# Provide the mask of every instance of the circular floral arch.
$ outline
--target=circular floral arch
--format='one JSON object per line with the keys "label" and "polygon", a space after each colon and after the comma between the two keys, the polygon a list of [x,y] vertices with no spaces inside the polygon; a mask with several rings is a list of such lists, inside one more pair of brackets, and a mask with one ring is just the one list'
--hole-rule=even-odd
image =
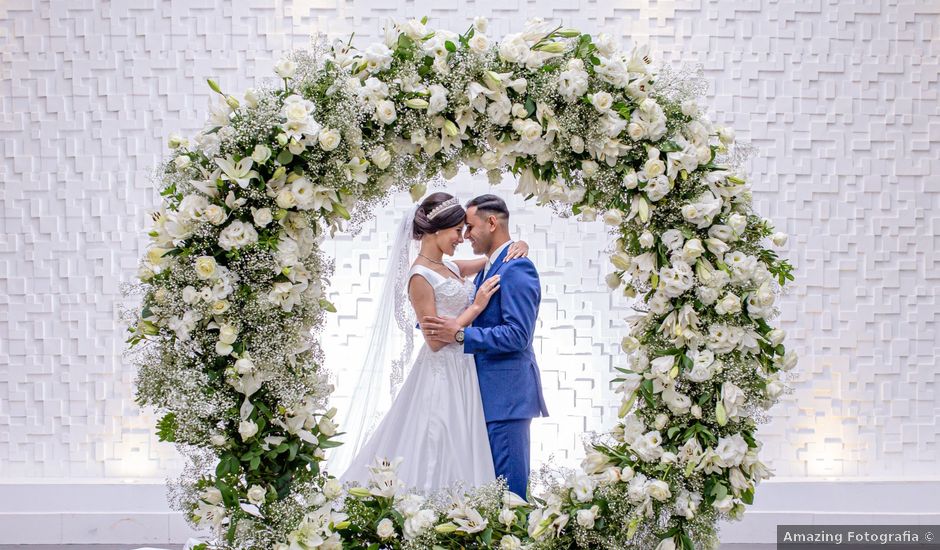
{"label": "circular floral arch", "polygon": [[[248,91],[240,100],[208,82],[217,97],[205,128],[193,138],[170,137],[171,156],[159,173],[163,207],[153,217],[152,242],[140,269],[142,305],[129,330],[138,373],[137,402],[159,409],[158,437],[176,444],[188,459],[186,472],[171,488],[174,503],[196,525],[212,527],[217,536],[205,547],[262,549],[486,547],[513,548],[704,548],[717,546],[717,520],[740,517],[758,482],[771,474],[758,458],[757,424],[785,388],[784,375],[798,359],[783,347],[784,331],[770,326],[776,299],[793,268],[762,244],[768,239],[781,247],[787,238],[752,210],[750,188],[738,171],[732,130],[713,125],[697,106],[702,80],[665,69],[654,75],[645,47],[623,54],[613,40],[532,20],[523,31],[493,43],[480,19],[462,34],[428,28],[426,19],[389,26],[384,41],[360,50],[343,41],[293,53],[275,66],[279,80]],[[615,382],[622,398],[618,422],[589,445],[581,470],[546,477],[528,503],[513,496],[501,484],[474,489],[450,503],[429,500],[400,486],[393,463],[378,463],[367,487],[343,488],[323,467],[326,450],[341,444],[342,414],[327,408],[331,391],[318,336],[333,307],[324,296],[333,265],[320,246],[339,229],[355,231],[392,192],[409,189],[417,200],[431,182],[451,177],[462,164],[498,182],[507,170],[519,177],[516,192],[586,221],[602,216],[616,242],[607,286],[636,299],[638,314],[624,333]]]}

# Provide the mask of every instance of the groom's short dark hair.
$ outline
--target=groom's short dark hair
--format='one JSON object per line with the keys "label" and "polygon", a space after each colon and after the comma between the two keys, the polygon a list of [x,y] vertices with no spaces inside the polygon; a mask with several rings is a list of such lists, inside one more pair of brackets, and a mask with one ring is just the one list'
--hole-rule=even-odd
{"label": "groom's short dark hair", "polygon": [[467,204],[465,208],[476,207],[478,214],[485,218],[486,216],[493,215],[500,219],[505,220],[509,220],[509,210],[504,200],[496,195],[486,194],[477,197],[471,200]]}

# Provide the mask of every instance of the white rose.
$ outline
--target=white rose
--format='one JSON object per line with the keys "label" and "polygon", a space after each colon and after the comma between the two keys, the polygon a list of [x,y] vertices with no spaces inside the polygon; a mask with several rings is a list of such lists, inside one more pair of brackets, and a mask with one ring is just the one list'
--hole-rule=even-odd
{"label": "white rose", "polygon": [[655,243],[655,238],[653,234],[648,231],[644,231],[639,238],[639,242],[642,247],[648,249],[652,247]]}
{"label": "white rose", "polygon": [[776,378],[771,378],[767,383],[765,389],[767,396],[771,399],[775,399],[780,396],[783,392],[785,388],[783,384],[780,380]]}
{"label": "white rose", "polygon": [[630,138],[635,141],[639,141],[645,137],[647,133],[643,125],[637,122],[630,122],[627,127],[627,133]]}
{"label": "white rose", "polygon": [[638,183],[638,179],[637,175],[635,171],[632,170],[626,174],[623,179],[623,185],[625,189],[633,189],[637,187]]}
{"label": "white rose", "polygon": [[372,151],[370,159],[379,169],[384,170],[390,165],[391,159],[391,155],[388,150],[383,147],[378,147]]}
{"label": "white rose", "polygon": [[729,292],[719,300],[715,307],[715,311],[720,315],[741,313],[740,312],[742,308],[740,298],[736,295]]}
{"label": "white rose", "polygon": [[210,308],[212,315],[219,315],[228,311],[230,305],[227,301],[223,300],[218,300],[213,302]]}
{"label": "white rose", "polygon": [[569,140],[569,144],[573,152],[580,154],[584,151],[585,144],[583,138],[577,135],[573,135]]}
{"label": "white rose", "polygon": [[767,338],[773,346],[777,346],[783,342],[786,336],[786,331],[782,329],[778,328],[772,330],[767,334]]}
{"label": "white rose", "polygon": [[771,237],[773,244],[778,247],[783,247],[787,243],[788,237],[787,233],[779,232],[775,232]]}
{"label": "white rose", "polygon": [[429,34],[426,26],[418,19],[412,19],[400,24],[400,30],[410,38],[414,40],[419,40]]}
{"label": "white rose", "polygon": [[244,420],[239,423],[238,431],[243,440],[246,441],[258,433],[258,425],[250,420]]}
{"label": "white rose", "polygon": [[280,208],[285,209],[289,209],[295,207],[297,203],[296,199],[289,188],[285,188],[280,190],[276,198],[276,203]]}
{"label": "white rose", "polygon": [[498,521],[503,524],[509,526],[515,522],[516,518],[515,514],[512,509],[507,508],[503,508],[500,512],[498,517]]}
{"label": "white rose", "polygon": [[383,518],[379,523],[377,527],[376,532],[379,537],[383,539],[387,539],[395,536],[395,528],[393,523],[391,519],[387,518]]}
{"label": "white rose", "polygon": [[653,427],[654,427],[658,430],[662,430],[666,425],[669,421],[669,416],[664,413],[660,413],[655,416]]}
{"label": "white rose", "polygon": [[229,344],[233,344],[237,340],[238,332],[237,327],[227,323],[222,323],[220,329],[219,340],[224,343]]}
{"label": "white rose", "polygon": [[258,227],[263,227],[267,225],[273,221],[273,216],[270,208],[262,208],[260,209],[253,209],[252,213],[253,219],[254,224]]}
{"label": "white rose", "polygon": [[217,269],[217,264],[215,259],[210,256],[199,256],[195,262],[195,270],[197,275],[200,279],[205,280],[212,278],[215,274]]}
{"label": "white rose", "polygon": [[596,174],[599,169],[599,165],[594,161],[589,159],[581,161],[581,168],[583,172],[585,177],[591,178]]}
{"label": "white rose", "polygon": [[476,31],[480,33],[485,33],[488,27],[488,21],[485,17],[481,17],[477,16],[474,20],[473,26]]}
{"label": "white rose", "polygon": [[289,59],[284,58],[286,59],[282,59],[276,64],[274,69],[276,74],[282,78],[291,78],[294,74],[297,68],[296,63]]}
{"label": "white rose", "polygon": [[656,151],[656,156],[650,155],[650,158],[644,163],[644,170],[649,178],[654,178],[665,173],[665,163],[658,158],[658,151]]}
{"label": "white rose", "polygon": [[248,246],[257,242],[258,238],[257,232],[251,225],[238,221],[234,221],[229,226],[222,230],[219,236],[219,246],[227,251],[237,248],[242,248]]}
{"label": "white rose", "polygon": [[263,163],[270,158],[271,154],[271,149],[263,144],[258,144],[254,149],[251,157],[254,162],[259,164]]}
{"label": "white rose", "polygon": [[676,550],[677,548],[674,538],[670,537],[671,538],[664,539],[656,546],[655,550]]}
{"label": "white rose", "polygon": [[481,33],[475,33],[473,37],[467,42],[471,50],[476,53],[484,53],[489,47],[489,41],[487,37]]}
{"label": "white rose", "polygon": [[265,488],[259,485],[252,485],[247,492],[247,497],[250,503],[256,505],[260,505],[264,502],[265,498],[267,492]]}
{"label": "white rose", "polygon": [[580,509],[576,514],[576,522],[582,527],[586,529],[593,529],[595,524],[596,517],[599,510],[599,506],[595,505],[588,509]]}
{"label": "white rose", "polygon": [[533,120],[526,120],[521,123],[519,134],[524,142],[532,142],[538,140],[541,136],[542,128],[541,124]]}
{"label": "white rose", "polygon": [[508,534],[503,536],[500,540],[500,550],[520,550],[522,547],[522,543],[520,539],[513,535]]}
{"label": "white rose", "polygon": [[210,204],[203,212],[203,217],[212,224],[217,226],[223,223],[227,217],[223,208],[214,204]]}
{"label": "white rose", "polygon": [[588,95],[589,100],[598,112],[604,113],[611,109],[613,102],[613,97],[608,92],[598,92],[593,94]]}
{"label": "white rose", "polygon": [[660,479],[650,480],[647,490],[649,495],[653,498],[661,502],[669,499],[671,495],[669,485]]}
{"label": "white rose", "polygon": [[187,168],[191,163],[191,158],[187,155],[179,155],[174,160],[174,164],[177,169],[181,170]]}
{"label": "white rose", "polygon": [[689,99],[682,102],[681,107],[681,112],[686,116],[694,118],[699,114],[699,110],[698,105],[694,100]]}
{"label": "white rose", "polygon": [[582,187],[577,187],[568,191],[567,201],[572,204],[576,204],[582,201],[586,193],[586,189]]}
{"label": "white rose", "polygon": [[597,214],[597,210],[592,207],[583,207],[581,210],[581,220],[587,222],[592,222],[596,220]]}
{"label": "white rose", "polygon": [[603,219],[604,223],[611,226],[619,226],[623,221],[623,214],[620,210],[616,209],[610,209],[604,214]]}
{"label": "white rose", "polygon": [[326,151],[331,151],[335,149],[340,145],[341,137],[338,131],[333,129],[325,128],[319,133],[318,142],[321,148]]}
{"label": "white rose", "polygon": [[397,118],[397,114],[395,106],[393,102],[389,100],[381,100],[376,105],[376,118],[382,123],[387,125],[393,123]]}
{"label": "white rose", "polygon": [[228,441],[227,436],[220,434],[214,434],[210,436],[210,442],[212,445],[220,447],[225,445]]}
{"label": "white rose", "polygon": [[693,238],[686,242],[683,248],[684,257],[689,261],[693,261],[700,257],[704,252],[701,240],[697,238]]}

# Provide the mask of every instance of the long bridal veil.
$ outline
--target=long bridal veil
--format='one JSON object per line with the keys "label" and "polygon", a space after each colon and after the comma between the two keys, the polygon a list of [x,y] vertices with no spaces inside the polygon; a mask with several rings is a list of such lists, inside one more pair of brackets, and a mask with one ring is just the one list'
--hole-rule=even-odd
{"label": "long bridal veil", "polygon": [[327,468],[331,475],[339,477],[346,471],[356,454],[366,442],[389,408],[407,373],[414,347],[415,314],[407,295],[407,275],[417,255],[417,242],[412,237],[414,216],[418,207],[407,210],[395,233],[385,273],[368,344],[362,364],[358,369],[335,369],[336,374],[344,379],[357,378],[347,403],[337,402],[339,430],[345,433],[341,439],[343,443],[328,455]]}

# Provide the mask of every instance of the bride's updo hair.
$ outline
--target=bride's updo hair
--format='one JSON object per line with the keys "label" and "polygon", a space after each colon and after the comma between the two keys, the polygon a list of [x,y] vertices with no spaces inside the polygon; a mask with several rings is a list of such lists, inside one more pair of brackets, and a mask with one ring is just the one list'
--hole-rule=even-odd
{"label": "bride's updo hair", "polygon": [[466,211],[452,195],[442,192],[437,192],[426,197],[416,211],[413,227],[413,239],[420,240],[424,235],[433,233],[439,230],[451,228],[465,223],[466,217]]}

